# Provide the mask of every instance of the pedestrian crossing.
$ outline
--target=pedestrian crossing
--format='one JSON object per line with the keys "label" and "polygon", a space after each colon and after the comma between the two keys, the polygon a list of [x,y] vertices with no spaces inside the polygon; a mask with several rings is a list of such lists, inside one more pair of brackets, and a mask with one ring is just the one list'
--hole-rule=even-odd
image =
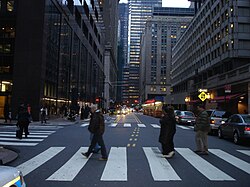
{"label": "pedestrian crossing", "polygon": [[50,135],[56,132],[57,131],[51,130],[45,130],[31,129],[29,130],[29,134],[27,138],[25,138],[24,134],[22,139],[17,139],[16,137],[16,133],[15,129],[13,129],[8,131],[2,132],[0,132],[0,145],[23,146],[35,146],[41,142]]}
{"label": "pedestrian crossing", "polygon": [[[141,128],[152,127],[156,129],[160,129],[161,128],[159,124],[152,124],[154,123],[147,125],[140,123],[138,123],[134,125],[133,123],[133,125],[130,123],[111,123],[106,125],[109,127],[114,128],[119,127],[130,128],[135,126]],[[194,127],[192,126],[188,126],[176,125],[178,129],[179,128],[186,130],[193,130]],[[89,125],[89,123],[85,122],[87,123],[84,123],[79,126],[84,127],[90,126]]]}
{"label": "pedestrian crossing", "polygon": [[[69,157],[67,162],[61,161],[59,160],[66,150],[66,147],[51,147],[16,167],[21,170],[24,176],[28,175],[49,161],[53,159],[54,162],[59,163],[60,166],[53,171],[47,171],[49,177],[45,181],[73,181],[77,176],[84,177],[83,175],[79,176],[80,171],[88,164],[97,164],[91,159],[96,157],[92,155],[87,159],[82,156],[80,152],[86,152],[88,148],[86,147],[80,147],[73,155]],[[243,171],[246,175],[250,175],[250,167],[249,163],[241,158],[238,158],[223,150],[219,149],[208,149],[211,154],[208,156],[202,156],[198,155],[188,148],[176,148],[176,154],[173,162],[180,163],[182,159],[189,164],[192,168],[196,170],[209,181],[236,181],[237,173],[233,176],[229,176],[230,171],[227,173],[226,169],[222,167],[218,168],[218,165],[214,166],[212,162],[216,159],[215,158],[211,159],[205,159],[210,157],[210,155],[215,157],[220,160],[223,160],[227,162],[237,169]],[[149,170],[154,181],[182,181],[184,177],[180,170],[176,170],[176,165],[162,157],[161,150],[157,147],[142,147],[143,156],[139,159],[145,159],[147,162],[146,166],[141,168],[145,168]],[[102,175],[98,175],[98,180],[103,181],[121,181],[125,182],[129,180],[128,177],[129,159],[133,158],[128,154],[127,147],[111,147],[109,152],[108,159],[105,164],[101,169]],[[236,150],[244,155],[250,156],[249,155],[250,150]],[[185,164],[183,170],[187,170],[187,169]]]}

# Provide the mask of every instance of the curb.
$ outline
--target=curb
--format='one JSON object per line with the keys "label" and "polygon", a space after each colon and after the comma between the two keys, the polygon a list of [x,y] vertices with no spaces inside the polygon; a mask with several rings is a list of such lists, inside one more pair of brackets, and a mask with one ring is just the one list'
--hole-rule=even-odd
{"label": "curb", "polygon": [[15,152],[9,149],[5,149],[4,147],[0,147],[0,165],[4,165],[8,163],[13,161],[14,160],[18,157],[18,154]]}

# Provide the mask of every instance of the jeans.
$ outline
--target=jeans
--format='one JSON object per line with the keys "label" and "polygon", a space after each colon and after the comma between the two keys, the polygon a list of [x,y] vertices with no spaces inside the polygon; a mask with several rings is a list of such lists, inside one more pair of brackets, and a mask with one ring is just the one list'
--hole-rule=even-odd
{"label": "jeans", "polygon": [[195,138],[197,149],[199,151],[203,151],[201,152],[208,151],[208,147],[207,136],[208,132],[198,131],[197,130]]}
{"label": "jeans", "polygon": [[[93,152],[98,152],[101,147],[97,142],[93,150]],[[94,134],[92,132],[90,135],[90,141],[92,141]]]}
{"label": "jeans", "polygon": [[101,146],[101,150],[102,158],[107,158],[107,154],[106,149],[103,138],[103,136],[98,134],[94,134],[92,139],[91,141],[91,145],[90,145],[86,154],[89,155],[93,152],[93,150],[95,147],[97,143]]}

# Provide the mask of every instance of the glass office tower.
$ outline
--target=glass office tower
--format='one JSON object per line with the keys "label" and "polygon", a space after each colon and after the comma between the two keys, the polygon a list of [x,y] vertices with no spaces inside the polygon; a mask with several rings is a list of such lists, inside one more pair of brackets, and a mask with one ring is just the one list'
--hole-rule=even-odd
{"label": "glass office tower", "polygon": [[129,56],[128,54],[129,72],[129,98],[128,102],[131,104],[139,102],[139,82],[140,50],[141,36],[144,31],[145,27],[146,20],[150,17],[152,16],[153,7],[161,7],[162,5],[162,0],[128,0],[129,6],[129,35],[128,44],[129,52],[128,50]]}

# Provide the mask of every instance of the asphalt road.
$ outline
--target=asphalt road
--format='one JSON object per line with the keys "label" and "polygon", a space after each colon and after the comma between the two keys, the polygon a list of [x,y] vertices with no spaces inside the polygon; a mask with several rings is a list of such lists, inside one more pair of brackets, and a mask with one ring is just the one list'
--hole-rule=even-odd
{"label": "asphalt road", "polygon": [[[183,187],[200,186],[215,186],[222,187],[249,186],[250,166],[250,148],[249,144],[241,145],[236,145],[230,140],[219,139],[215,136],[209,136],[209,155],[200,156],[194,153],[195,147],[194,137],[195,133],[192,127],[184,126],[177,126],[177,132],[174,139],[176,150],[176,155],[171,159],[167,159],[161,157],[161,147],[158,142],[159,130],[159,119],[139,114],[132,113],[125,116],[119,116],[116,120],[110,117],[106,122],[106,130],[104,139],[109,156],[108,161],[99,161],[100,154],[93,154],[89,159],[85,159],[80,153],[86,150],[90,142],[90,135],[87,129],[88,122],[83,122],[76,124],[68,125],[38,126],[32,126],[30,137],[21,141],[9,140],[2,140],[13,144],[12,147],[20,151],[18,159],[9,164],[22,170],[25,176],[27,186],[38,187],[44,186],[49,187],[93,186],[126,187],[179,186]],[[2,128],[0,135],[0,139],[8,136],[3,136],[5,131],[5,135],[11,135],[12,128]]]}

